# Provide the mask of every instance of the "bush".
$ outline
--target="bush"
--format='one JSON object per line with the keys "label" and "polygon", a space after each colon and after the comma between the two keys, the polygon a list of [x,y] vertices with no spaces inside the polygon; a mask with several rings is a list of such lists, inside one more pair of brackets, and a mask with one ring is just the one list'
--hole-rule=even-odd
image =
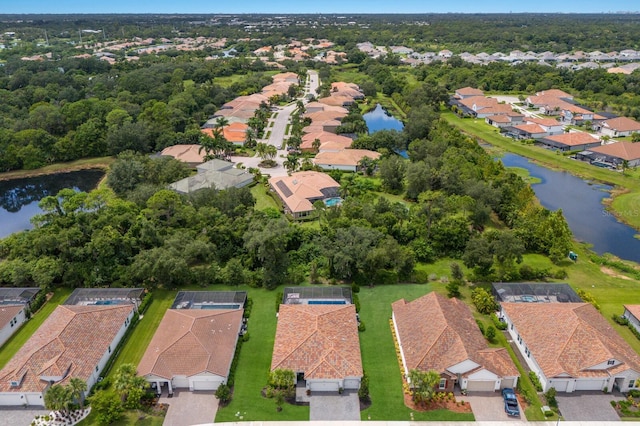
{"label": "bush", "polygon": [[577,292],[578,296],[585,302],[592,304],[598,311],[600,310],[600,306],[599,305],[595,299],[595,297],[591,294],[582,289],[578,289]]}
{"label": "bush", "polygon": [[460,291],[460,286],[459,281],[455,280],[453,280],[446,285],[447,293],[448,297],[451,298],[459,298],[461,294]]}
{"label": "bush", "polygon": [[228,403],[231,399],[231,391],[230,387],[226,384],[221,384],[218,388],[215,393],[216,398],[222,403],[224,404]]}
{"label": "bush", "polygon": [[355,294],[360,292],[360,286],[358,284],[354,283],[351,286],[352,293]]}
{"label": "bush", "polygon": [[368,376],[366,372],[364,372],[361,380],[360,387],[358,391],[358,395],[360,400],[364,402],[368,402],[369,400],[369,383]]}
{"label": "bush", "polygon": [[473,302],[476,308],[480,313],[485,314],[489,314],[498,310],[499,306],[493,297],[486,289],[480,287],[473,290],[471,296]]}
{"label": "bush", "polygon": [[367,329],[366,328],[364,321],[360,320],[360,322],[358,326],[358,330],[359,332],[363,332]]}
{"label": "bush", "polygon": [[488,341],[492,343],[495,341],[496,333],[496,328],[493,326],[491,325],[487,328],[486,333],[486,337]]}
{"label": "bush", "polygon": [[636,389],[633,389],[629,391],[628,394],[630,396],[633,398],[640,398],[640,390]]}
{"label": "bush", "polygon": [[499,319],[495,313],[492,313],[490,317],[496,329],[501,330],[506,330],[507,328],[507,324],[506,322]]}
{"label": "bush", "polygon": [[544,411],[544,416],[547,417],[552,417],[554,414],[554,412],[550,410],[546,411]]}
{"label": "bush", "polygon": [[557,269],[553,274],[553,278],[558,279],[566,279],[568,276],[568,274],[566,270],[564,269]]}
{"label": "bush", "polygon": [[544,395],[546,399],[549,406],[557,410],[558,406],[556,398],[556,389],[552,387],[544,394]]}
{"label": "bush", "polygon": [[283,296],[283,292],[278,292],[276,293],[275,308],[276,312],[279,312],[279,307],[282,302]]}
{"label": "bush", "polygon": [[246,331],[242,337],[242,342],[247,342],[249,339],[249,333],[247,330],[247,333]]}
{"label": "bush", "polygon": [[139,306],[138,311],[140,315],[144,314],[149,306],[153,299],[152,293],[151,292],[147,292],[143,298]]}
{"label": "bush", "polygon": [[252,299],[248,297],[246,301],[243,314],[243,318],[248,318],[250,317],[253,305],[253,299]]}
{"label": "bush", "polygon": [[353,302],[354,306],[355,304],[355,309],[357,313],[359,313],[361,307],[358,295],[356,294],[352,294]]}
{"label": "bush", "polygon": [[529,373],[529,377],[536,391],[541,392],[542,390],[542,386],[538,377],[535,372],[531,371]]}
{"label": "bush", "polygon": [[476,320],[476,322],[482,334],[485,335],[485,329],[484,325],[480,320]]}
{"label": "bush", "polygon": [[629,323],[628,319],[624,317],[619,315],[614,314],[613,313],[612,318],[617,324],[622,325],[624,326],[629,324]]}

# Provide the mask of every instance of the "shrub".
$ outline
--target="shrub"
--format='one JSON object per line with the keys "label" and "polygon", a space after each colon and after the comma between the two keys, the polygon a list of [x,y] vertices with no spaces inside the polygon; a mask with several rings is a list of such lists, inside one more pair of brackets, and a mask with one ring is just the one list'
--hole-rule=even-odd
{"label": "shrub", "polygon": [[228,403],[231,399],[231,391],[230,387],[226,384],[221,384],[218,388],[215,393],[216,398],[222,403],[224,404]]}
{"label": "shrub", "polygon": [[536,390],[536,391],[541,392],[542,390],[542,386],[538,377],[535,372],[531,371],[529,373],[529,377],[532,383]]}
{"label": "shrub", "polygon": [[275,306],[276,312],[279,312],[279,307],[282,302],[283,296],[283,292],[277,292],[276,295]]}
{"label": "shrub", "polygon": [[552,387],[544,394],[546,399],[549,406],[553,408],[558,408],[558,406],[556,398],[556,389]]}
{"label": "shrub", "polygon": [[506,330],[507,328],[507,324],[506,322],[499,319],[495,313],[492,313],[491,315],[491,319],[496,329],[501,330]]}
{"label": "shrub", "polygon": [[250,317],[253,305],[253,299],[252,299],[248,297],[246,301],[243,314],[243,318],[248,318]]}
{"label": "shrub", "polygon": [[249,339],[249,333],[247,330],[247,333],[246,331],[242,337],[242,342],[247,342]]}
{"label": "shrub", "polygon": [[568,274],[566,270],[561,268],[561,269],[556,270],[553,274],[553,278],[558,279],[566,279],[568,276]]}
{"label": "shrub", "polygon": [[495,341],[496,333],[496,328],[493,326],[491,325],[487,328],[486,333],[486,337],[488,341],[492,343]]}
{"label": "shrub", "polygon": [[619,315],[613,314],[612,317],[613,321],[620,325],[628,325],[629,323],[628,319],[624,317]]}
{"label": "shrub", "polygon": [[483,335],[485,334],[485,329],[484,325],[481,321],[476,319],[476,322],[480,330]]}
{"label": "shrub", "polygon": [[461,294],[460,291],[460,286],[459,281],[455,280],[453,280],[446,285],[447,293],[448,297],[451,298],[459,298]]}
{"label": "shrub", "polygon": [[483,288],[480,287],[473,290],[471,296],[473,302],[476,308],[480,313],[485,314],[489,314],[496,311],[499,307],[497,303],[489,292]]}
{"label": "shrub", "polygon": [[359,313],[361,307],[358,295],[357,294],[352,294],[353,302],[353,303],[355,306],[356,312]]}
{"label": "shrub", "polygon": [[599,312],[600,308],[593,295],[589,293],[582,289],[578,289],[577,292],[578,296],[585,302],[592,304]]}
{"label": "shrub", "polygon": [[552,417],[554,414],[554,412],[550,410],[546,410],[548,411],[544,411],[544,416],[547,417]]}
{"label": "shrub", "polygon": [[640,390],[636,389],[633,389],[628,392],[628,395],[634,398],[640,398]]}
{"label": "shrub", "polygon": [[368,376],[366,372],[364,372],[361,380],[360,387],[358,391],[358,395],[360,400],[366,402],[369,400],[369,383]]}
{"label": "shrub", "polygon": [[151,292],[147,292],[145,296],[143,298],[139,306],[138,310],[141,315],[145,312],[152,301],[153,297]]}
{"label": "shrub", "polygon": [[360,286],[358,284],[354,283],[351,286],[352,293],[359,293],[360,291]]}
{"label": "shrub", "polygon": [[358,330],[359,332],[363,332],[367,329],[366,328],[364,321],[360,320],[360,322],[358,326]]}

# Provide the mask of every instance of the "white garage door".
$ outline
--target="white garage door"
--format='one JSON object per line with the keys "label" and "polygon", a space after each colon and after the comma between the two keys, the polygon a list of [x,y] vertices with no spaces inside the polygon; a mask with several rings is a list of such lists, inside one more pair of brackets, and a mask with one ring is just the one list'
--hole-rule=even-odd
{"label": "white garage door", "polygon": [[556,380],[551,380],[549,384],[549,387],[553,387],[555,388],[557,392],[566,392],[568,384],[568,380],[562,380],[554,381]]}
{"label": "white garage door", "polygon": [[217,390],[217,389],[221,383],[221,381],[192,381],[193,385],[192,387],[194,391],[203,390]]}
{"label": "white garage door", "polygon": [[575,389],[576,391],[583,390],[581,391],[590,390],[600,391],[603,389],[604,385],[602,380],[577,380],[576,383]]}
{"label": "white garage door", "polygon": [[313,391],[336,391],[336,393],[339,389],[339,383],[336,381],[327,381],[325,382],[313,381],[309,383],[310,389]]}
{"label": "white garage door", "polygon": [[491,380],[489,381],[469,380],[467,383],[467,391],[495,391],[495,381]]}
{"label": "white garage door", "polygon": [[515,380],[514,378],[511,378],[507,379],[503,379],[501,382],[501,389],[508,388],[512,388],[516,387],[514,385]]}
{"label": "white garage door", "polygon": [[344,382],[344,388],[347,389],[359,389],[360,381],[359,379],[345,379]]}

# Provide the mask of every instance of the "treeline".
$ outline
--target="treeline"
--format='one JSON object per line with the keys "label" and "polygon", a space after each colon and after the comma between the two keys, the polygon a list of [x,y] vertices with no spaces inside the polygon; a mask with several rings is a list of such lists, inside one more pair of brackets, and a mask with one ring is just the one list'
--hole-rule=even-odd
{"label": "treeline", "polygon": [[[201,136],[198,128],[222,105],[240,95],[258,92],[272,81],[263,63],[238,58],[215,61],[192,60],[188,54],[176,60],[166,56],[147,56],[138,63],[121,63],[111,66],[95,58],[84,59],[72,58],[56,61],[30,62],[11,59],[0,70],[0,122],[0,171],[37,168],[50,163],[89,157],[115,155],[126,150],[152,152],[177,143],[197,143]],[[214,83],[215,77],[234,75],[246,75],[226,87]]]}

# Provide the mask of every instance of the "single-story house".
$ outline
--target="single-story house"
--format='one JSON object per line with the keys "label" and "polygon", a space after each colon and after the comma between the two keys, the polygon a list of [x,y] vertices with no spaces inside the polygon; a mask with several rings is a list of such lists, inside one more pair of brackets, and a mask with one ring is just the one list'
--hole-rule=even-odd
{"label": "single-story house", "polygon": [[516,387],[519,376],[517,369],[505,348],[490,348],[467,305],[456,298],[448,299],[434,291],[411,302],[401,299],[392,304],[392,315],[393,325],[402,361],[404,374],[408,377],[411,370],[432,371],[438,372],[441,379],[437,389],[452,393],[456,384],[461,390],[474,391],[493,391],[509,387]]}
{"label": "single-story house", "polygon": [[269,183],[271,190],[275,192],[284,204],[284,212],[293,216],[293,218],[302,218],[311,214],[314,210],[313,203],[320,200],[337,197],[340,186],[337,182],[328,175],[324,173],[312,171],[295,172],[289,176],[275,177],[269,179]]}
{"label": "single-story house", "polygon": [[513,109],[511,105],[506,103],[497,103],[497,104],[485,107],[475,112],[475,118],[486,118],[492,116],[509,114],[513,112]]}
{"label": "single-story house", "polygon": [[630,325],[635,328],[640,333],[640,305],[624,305],[624,310],[623,317],[627,319]]}
{"label": "single-story house", "polygon": [[[462,115],[477,117],[483,109],[497,107],[500,103],[494,98],[479,96],[473,96],[460,99],[452,99],[451,103],[459,108]],[[495,115],[492,109],[486,109],[491,112],[487,115]],[[510,107],[508,111],[512,111]],[[506,113],[507,111],[502,112]]]}
{"label": "single-story house", "polygon": [[344,135],[338,135],[330,132],[324,131],[311,132],[303,135],[302,138],[302,143],[300,147],[302,151],[310,152],[314,151],[314,141],[317,139],[320,143],[319,151],[325,151],[329,149],[325,146],[323,150],[323,145],[329,142],[334,142],[334,147],[338,146],[338,149],[331,149],[337,151],[344,149],[350,148],[354,140]]}
{"label": "single-story house", "polygon": [[86,382],[88,391],[92,388],[130,324],[136,310],[134,304],[119,304],[59,305],[53,312],[5,366],[0,372],[0,406],[44,405],[44,395],[49,387],[55,384],[67,384],[70,378],[80,378]]}
{"label": "single-story house", "polygon": [[27,319],[27,311],[33,299],[41,289],[39,288],[0,288],[0,347],[16,332]]}
{"label": "single-story house", "polygon": [[558,135],[564,133],[564,124],[553,118],[545,118],[527,117],[524,121],[528,124],[536,124],[540,126],[550,135]]}
{"label": "single-story house", "polygon": [[544,107],[551,104],[555,104],[559,101],[567,102],[573,100],[573,96],[561,90],[557,89],[548,90],[536,93],[536,95],[527,97],[525,100],[525,103],[530,106],[539,108]]}
{"label": "single-story house", "polygon": [[[240,332],[243,325],[244,300],[246,299],[246,292],[205,292],[179,292],[172,308],[167,310],[138,366],[138,374],[146,379],[159,395],[165,386],[169,394],[173,394],[174,389],[187,389],[191,391],[206,390],[214,390],[227,381]],[[245,298],[241,302],[235,293],[243,293]],[[224,300],[237,303],[220,303]]]}
{"label": "single-story house", "polygon": [[633,143],[622,141],[612,143],[599,146],[579,153],[577,157],[578,159],[587,160],[593,162],[610,165],[613,167],[617,167],[622,165],[624,161],[627,161],[629,167],[637,167],[640,163],[640,143]]}
{"label": "single-story house", "polygon": [[299,381],[304,379],[306,388],[312,391],[339,391],[339,389],[359,389],[363,371],[359,341],[356,312],[354,304],[281,304],[279,308],[278,319],[271,366],[271,371],[278,369],[294,370]]}
{"label": "single-story house", "polygon": [[600,146],[602,141],[587,132],[570,132],[557,135],[544,137],[538,140],[540,143],[552,148],[562,151],[567,151],[584,150]]}
{"label": "single-story house", "polygon": [[544,128],[537,124],[522,124],[520,125],[512,126],[508,126],[501,128],[501,132],[518,139],[539,139],[549,135],[549,134]]}
{"label": "single-story house", "polygon": [[513,112],[505,114],[493,115],[485,117],[485,122],[490,125],[499,128],[503,128],[503,127],[519,125],[524,123],[524,115],[518,113]]}
{"label": "single-story house", "polygon": [[[225,139],[232,144],[241,146],[245,143],[246,139],[246,133],[248,129],[248,125],[241,122],[236,121],[222,127],[222,133]],[[214,136],[214,128],[202,128],[201,132],[213,138]]]}
{"label": "single-story house", "polygon": [[604,135],[612,137],[620,137],[629,136],[636,132],[640,132],[640,123],[628,117],[618,117],[602,121],[602,122],[593,127]]}
{"label": "single-story house", "polygon": [[376,160],[380,158],[380,153],[373,151],[361,149],[347,149],[336,152],[326,151],[318,153],[312,161],[316,165],[326,170],[341,170],[354,172],[358,171],[358,167],[361,160],[366,157],[372,160]]}
{"label": "single-story house", "polygon": [[625,391],[636,388],[637,381],[640,377],[640,357],[599,312],[589,303],[503,303],[501,314],[508,325],[508,331],[529,368],[536,373],[545,392],[552,387],[558,392],[570,392],[584,390],[610,392],[614,389]]}
{"label": "single-story house", "polygon": [[204,157],[206,153],[200,144],[179,144],[167,147],[161,151],[160,156],[169,156],[186,163],[190,166],[194,167],[205,162]]}
{"label": "single-story house", "polygon": [[463,99],[475,96],[484,96],[484,92],[480,89],[474,88],[468,86],[466,87],[460,88],[456,90],[455,91],[454,97],[457,99]]}
{"label": "single-story house", "polygon": [[233,163],[218,159],[214,159],[201,164],[197,168],[197,174],[193,175],[170,184],[169,188],[177,192],[184,194],[192,193],[201,189],[215,188],[221,190],[227,189],[232,187],[241,188],[251,184],[254,180],[253,175],[245,170],[236,168]]}

